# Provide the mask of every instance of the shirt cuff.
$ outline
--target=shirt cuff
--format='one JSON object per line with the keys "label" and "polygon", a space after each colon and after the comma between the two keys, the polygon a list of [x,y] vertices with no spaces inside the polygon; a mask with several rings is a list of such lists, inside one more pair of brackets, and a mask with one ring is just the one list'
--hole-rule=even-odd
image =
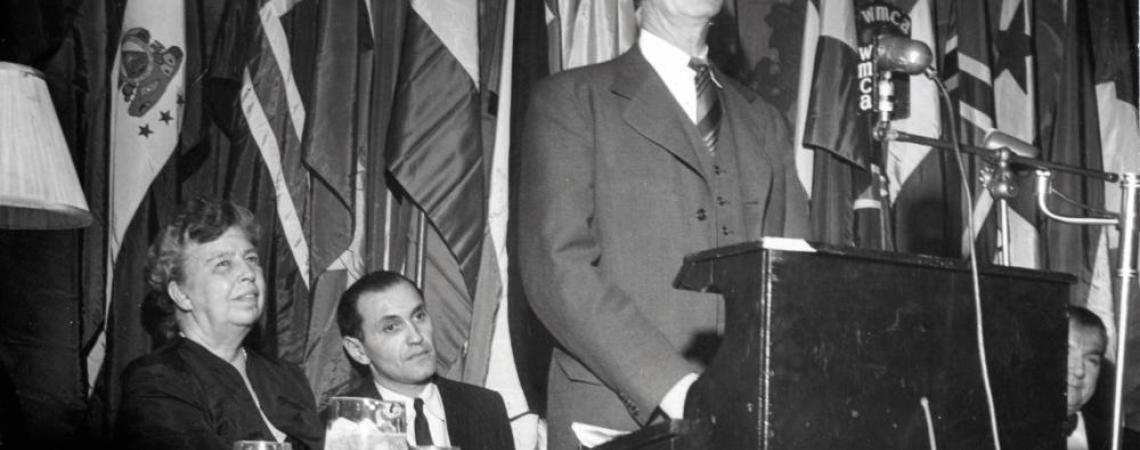
{"label": "shirt cuff", "polygon": [[673,419],[682,419],[684,411],[685,402],[689,390],[691,386],[700,376],[696,373],[689,373],[683,377],[666,393],[659,406],[660,410]]}

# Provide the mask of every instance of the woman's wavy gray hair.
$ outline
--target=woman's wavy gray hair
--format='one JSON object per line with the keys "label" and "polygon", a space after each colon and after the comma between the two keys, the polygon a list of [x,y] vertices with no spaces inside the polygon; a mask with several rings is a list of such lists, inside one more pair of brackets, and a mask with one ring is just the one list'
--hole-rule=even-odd
{"label": "woman's wavy gray hair", "polygon": [[149,327],[157,339],[167,338],[174,330],[166,329],[172,326],[172,316],[174,312],[174,304],[167,291],[169,282],[181,282],[184,278],[184,253],[188,244],[193,243],[201,244],[213,241],[230,229],[236,227],[242,231],[253,245],[257,246],[260,235],[260,230],[253,214],[246,208],[229,201],[199,197],[184,204],[177,215],[165,226],[155,242],[149,248],[145,272],[148,285],[153,289],[154,311],[144,311],[144,316],[153,316],[158,322]]}

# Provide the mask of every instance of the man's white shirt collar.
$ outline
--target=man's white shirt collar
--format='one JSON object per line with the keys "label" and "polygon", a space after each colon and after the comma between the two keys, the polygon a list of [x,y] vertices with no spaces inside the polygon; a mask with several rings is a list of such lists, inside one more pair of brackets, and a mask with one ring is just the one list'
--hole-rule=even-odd
{"label": "man's white shirt collar", "polygon": [[[440,446],[450,446],[446,417],[440,393],[436,384],[433,382],[426,385],[418,396],[424,402],[424,412],[428,419],[429,427],[432,431],[433,445]],[[413,425],[415,417],[413,406],[413,398],[411,398],[386,388],[379,383],[373,381],[382,399],[389,401],[399,401],[405,406],[409,440],[414,439]]]}
{"label": "man's white shirt collar", "polygon": [[682,108],[691,121],[696,122],[697,104],[695,78],[696,72],[688,66],[694,56],[707,61],[708,49],[707,45],[700,49],[697,55],[691,55],[647,30],[641,28],[638,43],[639,47],[644,57],[662,80],[674,98]]}
{"label": "man's white shirt collar", "polygon": [[1066,446],[1067,450],[1089,450],[1089,445],[1086,426],[1082,413],[1078,411],[1076,414],[1077,416],[1077,425],[1073,432],[1067,437]]}

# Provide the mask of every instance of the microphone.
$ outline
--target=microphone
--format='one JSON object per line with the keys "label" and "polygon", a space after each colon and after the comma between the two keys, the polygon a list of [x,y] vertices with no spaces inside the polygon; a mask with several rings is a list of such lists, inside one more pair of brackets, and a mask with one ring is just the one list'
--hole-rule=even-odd
{"label": "microphone", "polygon": [[998,150],[1002,148],[1007,148],[1015,155],[1026,158],[1037,158],[1040,153],[1039,149],[1026,142],[1008,134],[999,131],[995,129],[987,133],[983,142],[983,146],[988,149],[994,150]]}
{"label": "microphone", "polygon": [[873,58],[876,68],[881,72],[901,72],[910,75],[916,75],[924,73],[931,64],[933,58],[931,49],[923,42],[895,35],[882,35],[877,38]]}
{"label": "microphone", "polygon": [[890,72],[898,72],[910,75],[926,74],[931,77],[933,73],[927,73],[933,58],[930,48],[922,42],[904,37],[888,34],[877,36],[872,58],[878,73],[876,77],[876,109],[879,114],[875,134],[880,136],[883,131],[878,129],[889,127],[894,106],[892,100],[894,90]]}

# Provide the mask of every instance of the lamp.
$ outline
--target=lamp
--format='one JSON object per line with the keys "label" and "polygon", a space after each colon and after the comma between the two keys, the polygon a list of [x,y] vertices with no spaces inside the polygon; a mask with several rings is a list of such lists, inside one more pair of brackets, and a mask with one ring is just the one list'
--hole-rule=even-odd
{"label": "lamp", "polygon": [[0,62],[0,229],[60,229],[84,227],[91,224],[92,218],[83,193],[42,73],[30,67],[14,63]]}

